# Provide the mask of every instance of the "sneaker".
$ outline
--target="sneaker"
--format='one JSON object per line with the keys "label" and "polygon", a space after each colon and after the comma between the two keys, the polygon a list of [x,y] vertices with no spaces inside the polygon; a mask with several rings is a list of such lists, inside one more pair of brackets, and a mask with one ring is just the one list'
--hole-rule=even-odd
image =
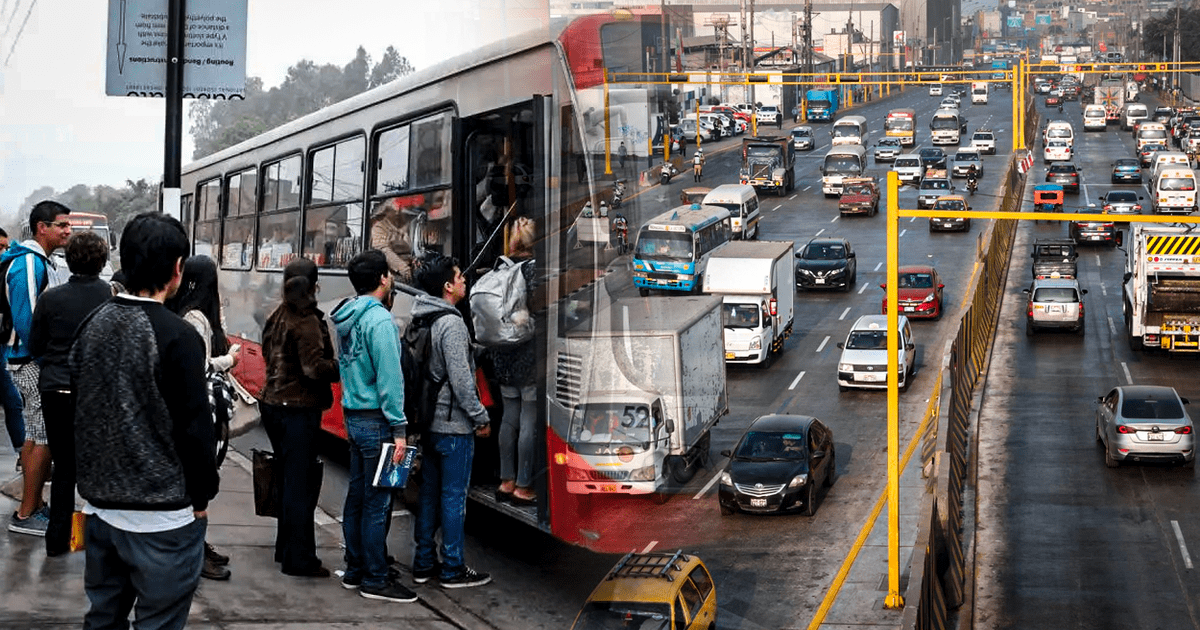
{"label": "sneaker", "polygon": [[418,597],[415,593],[395,581],[390,581],[379,587],[361,586],[359,590],[360,595],[365,598],[381,600],[402,603],[411,603],[417,601]]}
{"label": "sneaker", "polygon": [[20,518],[17,512],[14,512],[10,519],[8,530],[15,533],[20,533],[37,536],[45,537],[49,522],[48,513],[48,506],[44,506],[25,518]]}
{"label": "sneaker", "polygon": [[351,590],[361,588],[362,580],[361,576],[353,577],[343,574],[341,581],[341,585],[344,589]]}
{"label": "sneaker", "polygon": [[213,563],[213,561],[206,557],[203,562],[201,577],[212,580],[221,581],[228,580],[231,576],[231,572],[227,567]]}
{"label": "sneaker", "polygon": [[413,582],[417,584],[425,584],[440,574],[440,566],[436,564],[432,567],[427,569],[418,569],[414,568],[412,572]]}
{"label": "sneaker", "polygon": [[205,550],[205,558],[211,561],[213,564],[223,566],[228,564],[230,560],[230,556],[219,553],[210,543],[205,542],[204,548]]}
{"label": "sneaker", "polygon": [[440,586],[447,589],[473,587],[485,585],[491,582],[491,578],[489,574],[475,571],[469,567],[464,567],[460,572],[451,578],[448,579],[444,578],[440,579]]}

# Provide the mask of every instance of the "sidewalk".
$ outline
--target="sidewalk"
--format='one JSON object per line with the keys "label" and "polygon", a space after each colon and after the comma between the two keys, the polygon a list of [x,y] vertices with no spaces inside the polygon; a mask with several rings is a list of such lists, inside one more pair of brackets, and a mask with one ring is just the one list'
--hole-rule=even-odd
{"label": "sidewalk", "polygon": [[[369,600],[341,587],[337,579],[294,578],[281,574],[272,559],[276,521],[254,516],[250,464],[245,457],[233,451],[222,468],[221,494],[210,506],[207,540],[231,557],[232,580],[221,582],[202,579],[191,608],[189,627],[201,629],[258,628],[276,630],[330,628],[386,627],[398,630],[485,630],[493,627],[470,610],[487,610],[486,603],[470,600],[489,597],[478,589],[455,591],[457,602],[436,586],[416,586],[419,603],[401,604]],[[15,630],[79,627],[89,605],[83,588],[84,552],[53,558],[46,557],[43,538],[13,533],[0,530],[0,628]],[[4,528],[17,505],[12,495],[19,496],[21,477],[15,470],[16,457],[5,440],[0,459],[0,507]],[[317,552],[331,569],[341,568],[341,525],[318,511]],[[402,582],[411,586],[411,576],[402,569]]]}

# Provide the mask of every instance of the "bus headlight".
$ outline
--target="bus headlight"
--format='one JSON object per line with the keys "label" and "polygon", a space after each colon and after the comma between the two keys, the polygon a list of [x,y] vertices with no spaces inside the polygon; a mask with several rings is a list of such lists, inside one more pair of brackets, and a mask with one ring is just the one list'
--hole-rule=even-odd
{"label": "bus headlight", "polygon": [[656,468],[652,465],[631,471],[629,478],[632,481],[654,481],[656,478]]}

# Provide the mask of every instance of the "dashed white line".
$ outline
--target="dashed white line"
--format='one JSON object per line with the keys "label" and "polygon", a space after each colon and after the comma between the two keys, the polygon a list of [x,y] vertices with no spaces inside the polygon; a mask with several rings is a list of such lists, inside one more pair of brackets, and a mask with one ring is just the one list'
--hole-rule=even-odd
{"label": "dashed white line", "polygon": [[1102,295],[1107,296],[1107,289],[1105,283],[1102,282],[1100,286],[1102,293]]}
{"label": "dashed white line", "polygon": [[1117,333],[1114,322],[1112,317],[1108,317],[1107,320],[1108,326],[1110,330],[1110,334],[1115,336]]}
{"label": "dashed white line", "polygon": [[807,187],[803,188],[803,191],[807,191],[811,189],[812,188],[811,184],[810,186],[805,186]]}
{"label": "dashed white line", "polygon": [[903,237],[906,234],[907,230],[906,228],[899,233],[899,237]]}
{"label": "dashed white line", "polygon": [[861,295],[868,287],[870,285],[866,284],[863,284],[860,288],[857,293]]}
{"label": "dashed white line", "polygon": [[1126,362],[1121,362],[1121,366],[1126,378],[1128,384],[1133,385],[1133,380],[1131,374],[1129,370]]}
{"label": "dashed white line", "polygon": [[649,542],[642,552],[643,554],[648,553],[657,545],[658,541],[657,540]]}
{"label": "dashed white line", "polygon": [[782,204],[775,206],[771,211],[773,212],[781,208],[782,206]]}
{"label": "dashed white line", "polygon": [[1097,253],[1095,256],[1097,266],[1100,266],[1102,263],[1099,255]]}
{"label": "dashed white line", "polygon": [[[793,194],[793,195],[789,197],[789,200],[793,200],[796,198],[797,194]],[[805,190],[809,189],[807,188],[803,189]]]}
{"label": "dashed white line", "polygon": [[1179,546],[1186,568],[1190,570],[1194,568],[1182,534],[1181,529],[1177,521],[1173,520],[1172,519],[1171,524],[1177,539]]}
{"label": "dashed white line", "polygon": [[839,320],[844,320],[847,314],[850,312],[851,308],[847,307],[843,312],[839,318]]}
{"label": "dashed white line", "polygon": [[708,491],[719,478],[722,471],[718,471],[710,480],[697,494],[693,496],[693,500],[698,500],[705,496]]}
{"label": "dashed white line", "polygon": [[816,233],[814,236],[814,238],[819,236],[826,230],[823,228],[817,232]]}
{"label": "dashed white line", "polygon": [[806,371],[800,371],[796,377],[791,383],[788,388],[789,390],[793,390],[804,376],[806,373]]}
{"label": "dashed white line", "polygon": [[818,347],[816,351],[818,353],[822,352],[824,348],[830,339],[830,336],[826,336],[823,340]]}
{"label": "dashed white line", "polygon": [[874,271],[878,271],[883,265],[884,263],[882,262],[880,262],[875,266]]}
{"label": "dashed white line", "polygon": [[837,222],[840,217],[840,215],[836,215],[830,222],[831,223]]}

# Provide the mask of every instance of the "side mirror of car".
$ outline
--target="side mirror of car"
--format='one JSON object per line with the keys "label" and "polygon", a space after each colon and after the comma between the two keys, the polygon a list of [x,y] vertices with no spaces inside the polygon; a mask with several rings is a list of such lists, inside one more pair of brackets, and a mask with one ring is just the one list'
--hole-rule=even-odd
{"label": "side mirror of car", "polygon": [[727,458],[731,458],[732,454],[730,449],[724,449],[719,452],[720,455]]}
{"label": "side mirror of car", "polygon": [[820,459],[826,457],[826,451],[822,450],[816,450],[818,451],[813,451],[811,455],[813,459]]}
{"label": "side mirror of car", "polygon": [[835,345],[840,349],[844,349],[845,345],[844,342],[839,342]]}
{"label": "side mirror of car", "polygon": [[852,259],[856,258],[856,254],[854,252],[850,252],[847,257],[850,259]]}
{"label": "side mirror of car", "polygon": [[885,291],[887,286],[885,282],[884,284],[879,285],[881,289],[885,289]]}
{"label": "side mirror of car", "polygon": [[1100,396],[1097,398],[1097,402],[1101,404],[1103,404],[1105,401],[1105,396]]}
{"label": "side mirror of car", "polygon": [[911,343],[907,343],[906,345],[905,343],[905,350],[914,350],[915,348],[915,344]]}
{"label": "side mirror of car", "polygon": [[1187,398],[1181,397],[1180,400],[1182,404],[1186,405],[1190,404],[1190,402]]}
{"label": "side mirror of car", "polygon": [[937,286],[938,289],[944,289],[945,285],[940,283]]}
{"label": "side mirror of car", "polygon": [[1032,291],[1028,288],[1024,288],[1026,289],[1022,289],[1022,292],[1026,294],[1032,293],[1030,292]]}

